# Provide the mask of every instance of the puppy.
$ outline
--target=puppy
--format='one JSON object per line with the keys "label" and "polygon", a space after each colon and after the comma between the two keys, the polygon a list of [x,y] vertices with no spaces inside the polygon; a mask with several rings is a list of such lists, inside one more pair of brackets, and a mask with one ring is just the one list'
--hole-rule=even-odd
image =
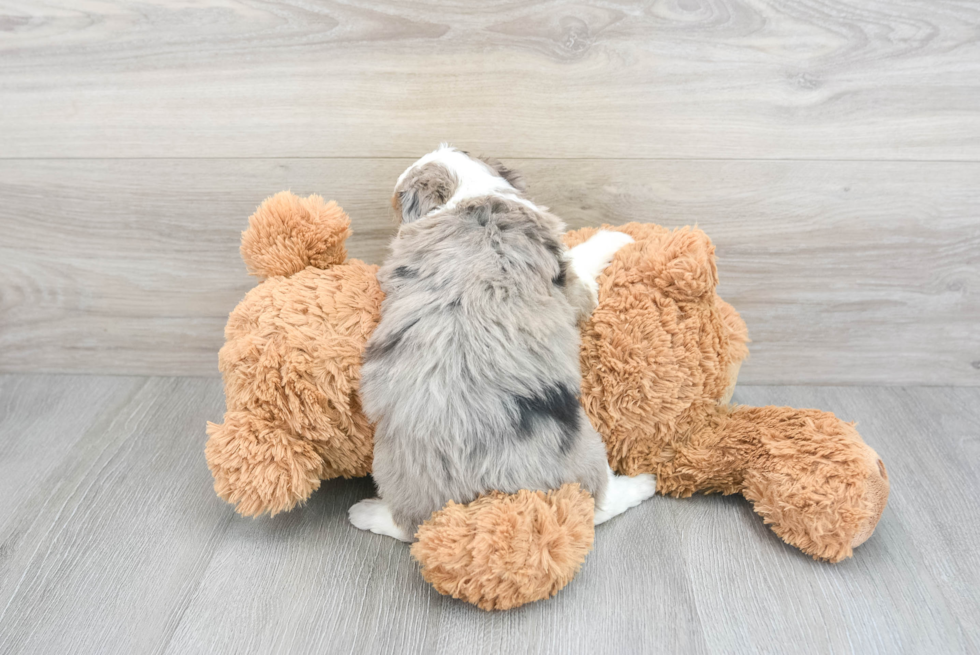
{"label": "puppy", "polygon": [[653,476],[616,477],[608,467],[604,444],[579,405],[580,381],[578,320],[589,315],[596,305],[596,279],[618,249],[633,239],[622,233],[604,231],[570,252],[562,246],[563,221],[524,197],[521,177],[497,162],[478,159],[445,145],[414,163],[397,180],[393,203],[402,223],[378,279],[385,294],[380,322],[365,349],[360,390],[365,413],[376,425],[373,474],[381,498],[365,500],[350,508],[349,518],[356,527],[410,542],[418,525],[451,500],[464,504],[489,491],[548,490],[575,481],[595,497],[597,525],[652,496],[656,485]]}

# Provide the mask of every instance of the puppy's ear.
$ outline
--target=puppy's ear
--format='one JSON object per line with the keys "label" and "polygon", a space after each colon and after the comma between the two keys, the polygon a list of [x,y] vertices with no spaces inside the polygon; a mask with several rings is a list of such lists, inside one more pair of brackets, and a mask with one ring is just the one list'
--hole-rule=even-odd
{"label": "puppy's ear", "polygon": [[503,178],[515,189],[520,192],[526,191],[526,186],[523,174],[515,170],[508,167],[498,160],[490,157],[480,157],[481,160],[489,166],[499,175]]}
{"label": "puppy's ear", "polygon": [[393,209],[401,214],[402,223],[408,223],[417,220],[433,210],[445,205],[452,196],[457,186],[457,180],[446,168],[436,163],[428,163],[410,172],[396,189],[392,201]]}

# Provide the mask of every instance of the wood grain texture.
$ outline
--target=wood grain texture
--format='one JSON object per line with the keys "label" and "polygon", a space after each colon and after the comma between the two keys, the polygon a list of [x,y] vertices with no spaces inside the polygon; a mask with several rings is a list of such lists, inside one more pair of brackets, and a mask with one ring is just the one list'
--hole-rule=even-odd
{"label": "wood grain texture", "polygon": [[[189,378],[118,380],[83,377],[73,378],[3,379],[4,391],[17,396],[0,428],[0,449],[18,448],[19,439],[33,446],[33,456],[23,455],[16,466],[23,500],[2,513],[0,564],[0,653],[143,653],[161,650],[180,621],[215,548],[231,517],[222,502],[208,493],[208,471],[203,457],[204,421],[220,415],[224,405],[219,381]],[[77,421],[88,412],[74,407],[85,398],[100,408],[95,421]],[[110,404],[99,400],[110,387],[119,387]],[[50,399],[65,396],[74,402],[51,406]],[[34,426],[22,432],[12,428],[21,423]],[[45,474],[24,475],[34,469]],[[49,462],[58,453],[56,467]]]}
{"label": "wood grain texture", "polygon": [[[563,216],[571,227],[644,220],[674,227],[697,222],[716,242],[722,295],[741,312],[749,325],[752,355],[741,371],[744,383],[980,384],[980,163],[738,161],[507,160],[527,174],[531,195]],[[410,160],[279,159],[275,160],[37,160],[0,163],[0,371],[217,375],[216,359],[227,314],[252,285],[238,254],[239,233],[256,205],[266,196],[284,188],[336,198],[351,214],[355,233],[349,242],[350,255],[379,263],[396,226],[387,200],[395,178]]]}
{"label": "wood grain texture", "polygon": [[736,402],[821,407],[858,422],[863,435],[887,463],[892,486],[890,502],[875,534],[850,560],[834,565],[815,562],[780,541],[741,498],[699,497],[681,500],[657,497],[598,529],[595,547],[577,578],[554,599],[503,613],[486,613],[435,593],[422,580],[403,543],[353,529],[345,520],[348,506],[374,492],[369,480],[327,482],[304,507],[273,519],[242,519],[214,496],[202,453],[204,420],[221,416],[221,389],[219,380],[19,376],[0,376],[0,448],[5,454],[21,438],[40,445],[33,460],[25,450],[12,470],[28,489],[0,520],[0,653],[433,653],[782,653],[965,653],[980,650],[980,553],[980,481],[975,464],[980,448],[980,388],[740,387]]}
{"label": "wood grain texture", "polygon": [[[17,509],[35,500],[36,489],[45,489],[70,463],[64,462],[70,448],[90,429],[98,429],[100,417],[113,414],[143,381],[137,378],[111,377],[92,377],[87,384],[71,384],[64,380],[44,377],[0,376],[0,460],[0,526],[4,526]],[[8,570],[3,567],[4,555],[13,544],[4,542],[0,547],[0,589],[4,588]],[[42,493],[39,500],[47,500]],[[4,602],[0,595],[0,606]]]}
{"label": "wood grain texture", "polygon": [[153,0],[137,3],[62,0],[42,3],[15,3],[0,14],[0,154],[4,157],[124,157],[417,156],[442,139],[478,144],[501,157],[615,157],[977,160],[980,156],[980,8],[970,0],[801,0],[794,2],[743,0],[594,1],[574,4],[548,1],[460,3],[209,0],[177,3]]}

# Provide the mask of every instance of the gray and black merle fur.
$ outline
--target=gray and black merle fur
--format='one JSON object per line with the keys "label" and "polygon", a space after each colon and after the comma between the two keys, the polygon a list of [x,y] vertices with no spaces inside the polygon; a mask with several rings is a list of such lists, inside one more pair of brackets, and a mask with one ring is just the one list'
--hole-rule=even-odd
{"label": "gray and black merle fur", "polygon": [[[463,504],[492,489],[512,494],[521,489],[546,490],[577,481],[600,502],[608,479],[604,445],[579,405],[580,379],[577,310],[565,295],[574,272],[566,266],[560,236],[564,224],[555,216],[498,195],[465,200],[451,209],[438,209],[451,194],[440,184],[426,183],[413,187],[411,177],[394,204],[411,204],[378,278],[385,293],[380,322],[365,351],[360,391],[367,416],[376,423],[373,474],[380,494],[397,524],[410,533],[450,500]],[[433,188],[440,198],[421,197]]]}

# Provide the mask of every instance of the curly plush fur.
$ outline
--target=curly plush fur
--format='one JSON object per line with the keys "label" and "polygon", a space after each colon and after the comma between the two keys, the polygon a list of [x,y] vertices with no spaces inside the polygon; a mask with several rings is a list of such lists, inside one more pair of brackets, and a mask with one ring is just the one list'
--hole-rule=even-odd
{"label": "curly plush fur", "polygon": [[365,476],[370,472],[374,430],[362,412],[358,393],[362,349],[378,323],[383,295],[376,279],[377,268],[356,260],[347,261],[343,241],[349,233],[349,217],[334,203],[326,203],[316,195],[302,200],[286,192],[275,195],[258,208],[242,238],[242,254],[252,274],[269,278],[250,291],[230,315],[225,332],[226,343],[219,353],[219,366],[224,378],[227,410],[223,424],[209,423],[206,457],[215,481],[215,491],[244,515],[275,514],[306,500],[325,478]]}
{"label": "curly plush fur", "polygon": [[576,484],[567,484],[550,492],[522,490],[512,495],[495,492],[464,505],[451,502],[420,527],[417,533],[417,542],[412,545],[412,554],[422,567],[422,576],[441,593],[470,602],[485,610],[508,609],[553,596],[574,577],[591,549],[594,537],[592,497]]}
{"label": "curly plush fur", "polygon": [[[701,231],[632,224],[617,228],[636,240],[619,252],[599,280],[598,307],[582,328],[582,403],[590,420],[604,438],[611,466],[623,474],[655,473],[660,492],[677,496],[705,493],[742,493],[779,536],[814,557],[837,562],[870,536],[886,504],[889,485],[884,465],[850,425],[823,411],[728,406],[740,362],[747,355],[745,326],[734,309],[718,297],[713,245]],[[358,400],[361,354],[378,321],[383,296],[376,278],[377,267],[344,258],[343,242],[349,231],[349,221],[338,206],[314,196],[304,199],[281,193],[258,208],[243,236],[242,251],[251,272],[267,279],[248,294],[230,316],[219,361],[226,387],[227,407],[224,424],[209,424],[206,454],[218,494],[247,516],[284,511],[306,500],[324,478],[366,475],[370,471],[373,433]],[[592,545],[592,502],[583,491],[564,489],[553,492],[487,496],[465,506],[449,504],[420,528],[413,553],[423,566],[422,575],[440,590],[487,608],[506,608],[551,595],[569,581]],[[588,239],[596,230],[586,229],[565,235],[571,247]]]}
{"label": "curly plush fur", "polygon": [[589,238],[597,229],[619,229],[635,239],[621,250],[600,279],[599,305],[582,331],[582,397],[588,416],[605,440],[612,469],[624,474],[655,473],[660,493],[683,497],[697,493],[742,493],[781,538],[814,557],[836,562],[846,557],[871,534],[886,504],[889,484],[883,462],[861,439],[853,426],[826,412],[778,407],[734,407],[728,405],[739,364],[747,354],[745,325],[735,311],[715,294],[717,279],[713,245],[704,233],[696,229],[669,230],[655,225],[630,225],[578,230],[566,238],[571,247]]}

